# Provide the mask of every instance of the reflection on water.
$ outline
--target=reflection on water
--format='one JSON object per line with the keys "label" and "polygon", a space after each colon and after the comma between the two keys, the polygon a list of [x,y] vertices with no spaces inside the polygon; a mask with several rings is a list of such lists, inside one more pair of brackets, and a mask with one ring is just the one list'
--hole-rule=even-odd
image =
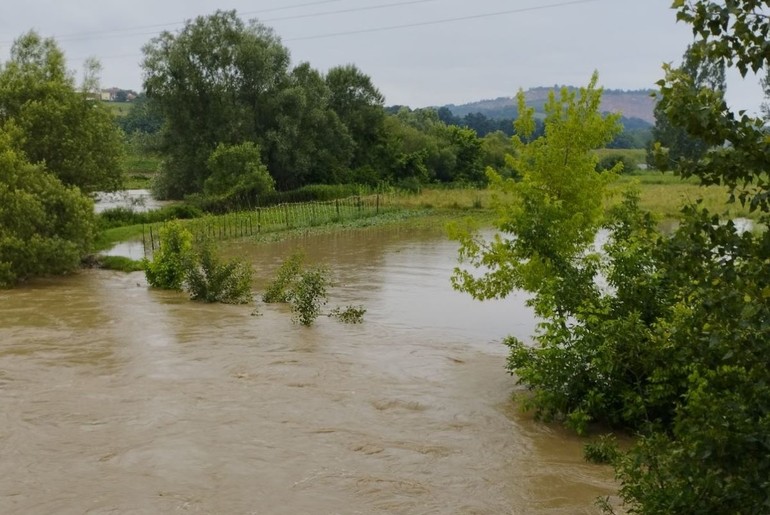
{"label": "reflection on water", "polygon": [[310,262],[327,264],[335,274],[332,305],[363,304],[368,310],[364,325],[345,326],[323,317],[311,328],[294,326],[285,306],[260,305],[261,316],[252,316],[253,307],[194,304],[180,294],[148,290],[141,273],[125,275],[97,270],[0,294],[0,410],[4,423],[0,432],[0,513],[163,513],[182,511],[205,513],[490,513],[594,513],[593,499],[614,490],[610,469],[583,464],[580,452],[583,442],[554,428],[535,424],[509,402],[514,380],[505,374],[502,338],[510,332],[524,338],[533,328],[532,316],[519,297],[488,303],[476,302],[450,289],[448,278],[455,261],[455,246],[436,231],[373,229],[261,245],[233,244],[226,251],[252,261],[257,274],[257,291],[291,252],[302,247]]}

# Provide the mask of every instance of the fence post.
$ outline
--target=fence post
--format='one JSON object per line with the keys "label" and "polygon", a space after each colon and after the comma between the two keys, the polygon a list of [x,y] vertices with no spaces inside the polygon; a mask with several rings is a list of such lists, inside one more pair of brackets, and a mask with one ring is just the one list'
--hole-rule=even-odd
{"label": "fence post", "polygon": [[376,214],[379,214],[380,198],[379,192],[376,196]]}

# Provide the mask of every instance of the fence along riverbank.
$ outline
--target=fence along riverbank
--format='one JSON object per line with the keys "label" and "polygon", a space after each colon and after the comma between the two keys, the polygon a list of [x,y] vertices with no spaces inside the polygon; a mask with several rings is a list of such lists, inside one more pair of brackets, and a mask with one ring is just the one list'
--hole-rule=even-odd
{"label": "fence along riverbank", "polygon": [[[316,226],[374,216],[397,208],[389,196],[382,194],[364,196],[355,196],[336,200],[299,203],[287,203],[266,207],[260,207],[250,210],[200,218],[184,221],[185,227],[198,239],[206,238],[216,240],[244,237],[290,229]],[[166,222],[143,225],[142,239],[145,257],[160,246],[160,230]]]}

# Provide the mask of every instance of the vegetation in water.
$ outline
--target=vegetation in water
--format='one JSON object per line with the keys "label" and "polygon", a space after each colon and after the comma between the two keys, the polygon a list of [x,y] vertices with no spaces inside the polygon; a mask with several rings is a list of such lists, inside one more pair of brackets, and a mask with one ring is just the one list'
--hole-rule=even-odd
{"label": "vegetation in water", "polygon": [[614,436],[605,434],[591,442],[584,445],[584,456],[587,461],[599,464],[615,464],[621,455],[618,446],[617,441]]}
{"label": "vegetation in water", "polygon": [[83,256],[89,251],[94,235],[93,203],[75,188],[65,186],[58,178],[47,172],[43,166],[30,164],[18,146],[19,133],[12,128],[0,128],[0,287],[10,287],[30,278],[51,274],[62,274],[77,268]]}
{"label": "vegetation in water", "polygon": [[290,290],[292,286],[301,272],[304,259],[304,255],[300,253],[294,253],[286,260],[282,264],[279,268],[274,279],[267,287],[262,296],[263,303],[284,303],[289,302],[290,296]]}
{"label": "vegetation in water", "polygon": [[171,222],[161,230],[160,247],[154,252],[152,260],[144,259],[145,275],[150,286],[163,289],[179,290],[183,288],[188,271],[193,265],[194,260],[193,243],[193,235],[177,222]]}
{"label": "vegetation in water", "polygon": [[[328,290],[331,285],[331,275],[329,270],[324,267],[305,268],[303,265],[304,257],[302,253],[294,253],[282,263],[277,272],[275,277],[263,294],[262,298],[265,303],[288,303],[291,308],[294,321],[305,326],[310,326],[322,313],[323,307],[328,303],[329,297]],[[343,323],[361,323],[366,310],[363,306],[348,306],[333,308],[327,315]]]}
{"label": "vegetation in water", "polygon": [[358,324],[363,322],[364,316],[367,310],[362,306],[354,306],[350,305],[343,308],[338,307],[331,310],[329,314],[330,317],[334,318],[343,323],[352,324]]}
{"label": "vegetation in water", "polygon": [[291,307],[294,321],[304,326],[310,326],[321,315],[321,311],[328,301],[328,288],[330,284],[329,271],[319,266],[301,271],[293,283],[288,293],[288,301]]}
{"label": "vegetation in water", "polygon": [[206,241],[198,244],[192,261],[185,274],[185,289],[189,294],[191,299],[212,303],[216,302],[234,304],[247,304],[253,300],[251,285],[253,272],[251,267],[246,263],[234,260],[223,263],[219,259],[211,242]]}
{"label": "vegetation in water", "polygon": [[114,270],[124,272],[130,272],[145,271],[145,263],[141,260],[136,260],[122,256],[98,256],[96,259],[96,266],[103,269],[110,270]]}

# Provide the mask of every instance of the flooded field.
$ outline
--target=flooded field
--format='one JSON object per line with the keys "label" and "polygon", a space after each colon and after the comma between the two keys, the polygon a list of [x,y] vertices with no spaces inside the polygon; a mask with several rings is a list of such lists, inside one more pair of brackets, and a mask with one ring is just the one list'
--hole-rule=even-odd
{"label": "flooded field", "polygon": [[506,349],[500,342],[507,333],[526,338],[535,323],[520,297],[482,304],[451,290],[448,277],[455,262],[455,245],[434,230],[365,229],[303,238],[272,244],[233,244],[226,251],[252,262],[258,277],[254,290],[260,291],[282,260],[297,248],[304,249],[310,262],[329,265],[336,280],[329,305],[363,304],[368,310],[364,324],[348,326],[323,317],[311,328],[295,326],[285,306],[259,305],[260,316],[253,316],[254,306],[205,305],[191,302],[182,294],[148,290],[143,275],[90,270],[73,277],[44,281],[0,295],[0,514],[60,513],[385,514],[559,514],[596,513],[594,498],[613,493],[612,469],[583,463],[581,452],[584,441],[556,428],[535,423],[509,402],[515,383],[504,371]]}

